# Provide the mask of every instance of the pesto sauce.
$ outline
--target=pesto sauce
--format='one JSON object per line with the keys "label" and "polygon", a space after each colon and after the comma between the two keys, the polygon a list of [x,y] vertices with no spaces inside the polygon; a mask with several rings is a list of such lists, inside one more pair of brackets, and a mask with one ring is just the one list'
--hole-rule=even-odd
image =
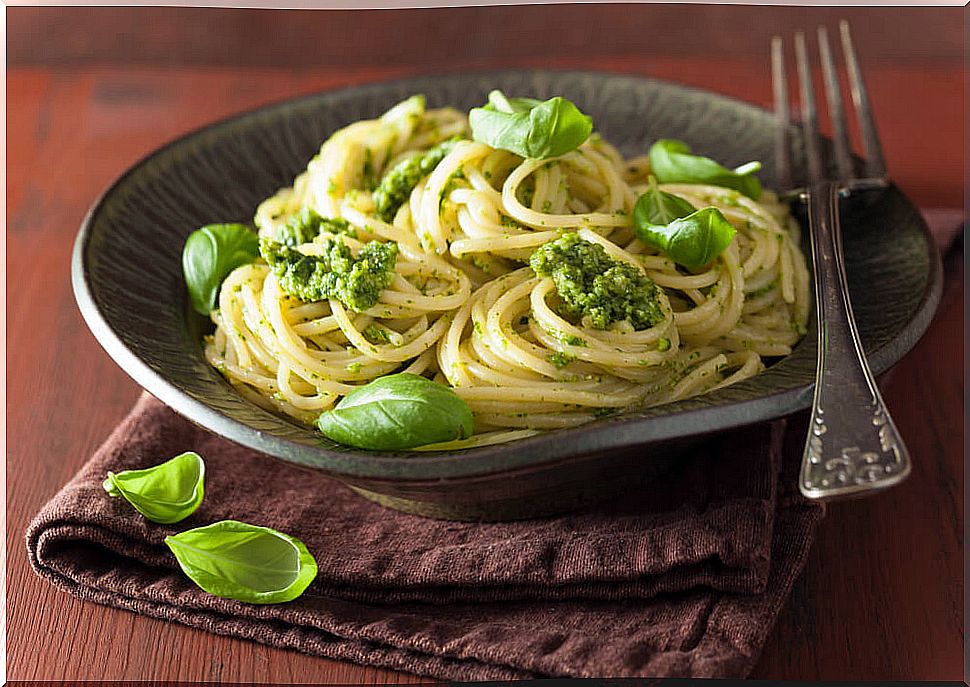
{"label": "pesto sauce", "polygon": [[378,216],[385,222],[391,222],[399,209],[422,178],[431,174],[435,168],[452,149],[460,138],[456,137],[443,142],[423,153],[400,162],[386,174],[374,192],[374,199]]}
{"label": "pesto sauce", "polygon": [[454,190],[460,187],[459,182],[465,179],[464,171],[462,166],[459,166],[449,179],[442,190],[439,200],[439,210]]}
{"label": "pesto sauce", "polygon": [[582,239],[578,234],[571,232],[535,250],[530,259],[530,266],[538,276],[552,278],[561,301],[560,314],[575,322],[587,317],[590,326],[596,329],[606,329],[611,323],[627,320],[637,331],[650,328],[665,318],[659,299],[660,293],[654,282],[633,265],[611,258],[602,246]]}
{"label": "pesto sauce", "polygon": [[600,418],[609,417],[618,413],[620,409],[616,408],[608,407],[601,407],[593,409],[592,413],[595,417]]}
{"label": "pesto sauce", "polygon": [[364,337],[370,342],[374,344],[385,344],[390,342],[390,336],[386,330],[371,323],[363,332]]}
{"label": "pesto sauce", "polygon": [[758,298],[762,296],[766,295],[772,291],[777,287],[777,280],[773,280],[764,286],[747,294],[746,293],[746,298],[751,299]]}
{"label": "pesto sauce", "polygon": [[305,302],[332,299],[339,300],[352,310],[362,312],[376,304],[382,290],[388,287],[391,281],[398,252],[397,243],[368,242],[355,258],[349,247],[340,240],[327,238],[319,244],[322,248],[322,255],[306,255],[287,245],[264,238],[260,245],[260,252],[276,276],[283,291]]}
{"label": "pesto sauce", "polygon": [[300,211],[290,216],[285,225],[278,230],[275,241],[288,247],[294,248],[299,245],[313,241],[320,234],[324,232],[335,234],[346,234],[356,239],[356,230],[351,227],[347,221],[341,218],[325,218],[309,207],[303,207]]}
{"label": "pesto sauce", "polygon": [[378,186],[378,182],[375,168],[373,162],[373,151],[369,148],[365,148],[361,185],[364,190],[371,191],[375,190]]}
{"label": "pesto sauce", "polygon": [[575,346],[580,347],[587,347],[588,345],[587,341],[581,338],[571,335],[565,335],[561,337],[561,341],[567,345]]}
{"label": "pesto sauce", "polygon": [[566,366],[575,359],[575,357],[558,351],[550,355],[546,358],[557,368],[560,369]]}

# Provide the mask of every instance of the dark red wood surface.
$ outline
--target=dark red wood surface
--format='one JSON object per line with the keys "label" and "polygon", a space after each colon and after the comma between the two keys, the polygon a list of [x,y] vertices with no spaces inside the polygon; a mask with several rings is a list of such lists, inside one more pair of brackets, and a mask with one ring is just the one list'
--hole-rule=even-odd
{"label": "dark red wood surface", "polygon": [[[82,215],[100,191],[137,158],[193,127],[256,105],[327,88],[414,73],[474,66],[577,66],[637,73],[693,84],[766,106],[771,101],[764,41],[771,32],[833,20],[835,10],[728,8],[676,10],[665,8],[533,8],[396,13],[303,13],[182,10],[9,10],[10,62],[7,77],[7,439],[7,560],[8,678],[14,680],[148,680],[375,683],[413,681],[417,678],[302,655],[206,633],[79,601],[43,582],[30,571],[21,538],[28,520],[77,470],[134,402],[139,389],[103,352],[83,324],[70,292],[70,246]],[[947,291],[930,331],[883,385],[886,399],[914,457],[914,473],[906,483],[878,497],[831,505],[806,568],[768,641],[754,677],[773,679],[963,679],[963,282],[962,253],[947,260]],[[891,174],[922,207],[961,207],[963,189],[963,73],[959,10],[904,11],[897,17],[888,10],[852,10]],[[412,53],[387,39],[372,53],[363,44],[338,59],[310,39],[332,37],[343,50],[406,30],[423,39]],[[629,26],[642,26],[642,50]],[[453,36],[458,29],[466,31],[468,46]],[[683,42],[670,39],[679,21]],[[211,29],[214,15],[224,30]]]}

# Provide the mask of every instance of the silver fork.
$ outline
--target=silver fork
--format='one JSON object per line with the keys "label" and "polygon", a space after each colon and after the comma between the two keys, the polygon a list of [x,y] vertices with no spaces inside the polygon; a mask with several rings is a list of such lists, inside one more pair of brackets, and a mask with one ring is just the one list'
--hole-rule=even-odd
{"label": "silver fork", "polygon": [[888,183],[882,151],[847,21],[842,20],[839,27],[854,108],[859,121],[865,156],[865,177],[855,176],[847,135],[847,125],[836,71],[825,27],[818,28],[819,53],[833,130],[833,147],[837,173],[828,178],[821,154],[811,70],[804,34],[796,33],[794,42],[800,89],[801,124],[810,183],[803,189],[793,189],[789,140],[788,90],[782,39],[774,36],[771,47],[776,123],[776,164],[781,186],[806,203],[814,269],[818,342],[817,370],[809,431],[803,454],[799,488],[806,497],[818,499],[861,494],[897,484],[907,476],[911,467],[909,455],[885,405],[865,357],[848,294],[839,215],[839,198],[850,193],[885,187]]}

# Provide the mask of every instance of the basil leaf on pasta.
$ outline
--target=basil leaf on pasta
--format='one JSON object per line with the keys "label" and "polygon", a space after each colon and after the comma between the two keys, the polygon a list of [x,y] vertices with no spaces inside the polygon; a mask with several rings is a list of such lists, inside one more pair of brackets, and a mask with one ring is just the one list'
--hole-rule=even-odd
{"label": "basil leaf on pasta", "polygon": [[184,245],[182,259],[184,277],[194,309],[202,315],[208,315],[215,306],[220,285],[227,275],[237,267],[253,262],[259,256],[259,246],[257,234],[243,224],[213,224],[204,226],[190,234]]}
{"label": "basil leaf on pasta", "polygon": [[649,189],[638,200],[634,209],[634,221],[636,226],[664,226],[677,219],[688,216],[697,210],[690,202],[676,195],[660,191],[657,185],[656,178],[651,175]]}
{"label": "basil leaf on pasta", "polygon": [[651,224],[647,219],[649,210],[647,206],[657,203],[649,201],[647,193],[638,200],[634,215],[636,236],[640,241],[663,252],[673,261],[690,269],[699,269],[713,260],[733,241],[736,231],[719,210],[713,207],[706,207],[664,225]]}
{"label": "basil leaf on pasta", "polygon": [[733,170],[729,170],[710,158],[691,154],[689,146],[684,142],[673,139],[660,139],[651,146],[648,154],[651,171],[661,183],[688,183],[716,185],[736,190],[756,201],[760,197],[762,190],[761,184],[753,174],[762,168],[760,162],[750,162]]}
{"label": "basil leaf on pasta", "polygon": [[473,430],[473,417],[470,408],[452,389],[415,374],[401,373],[379,378],[355,390],[343,398],[334,409],[320,414],[317,424],[322,433],[337,442],[354,447],[373,450],[403,450],[427,444],[470,437]]}
{"label": "basil leaf on pasta", "polygon": [[498,90],[490,92],[488,105],[470,110],[469,120],[474,140],[498,149],[506,150],[530,159],[542,159],[560,156],[577,148],[588,138],[592,131],[592,119],[584,114],[570,101],[558,96],[545,101],[528,98],[508,98]]}
{"label": "basil leaf on pasta", "polygon": [[196,510],[203,500],[205,467],[203,459],[196,452],[185,452],[161,464],[149,468],[123,471],[116,474],[110,471],[102,486],[111,497],[124,497],[141,515],[154,522],[168,524],[178,522],[186,518]]}
{"label": "basil leaf on pasta", "polygon": [[255,604],[270,604],[290,601],[300,596],[316,576],[318,569],[316,562],[303,543],[296,538],[269,528],[232,520],[224,520],[210,525],[193,529],[165,538],[165,543],[175,556],[183,572],[204,591],[217,596]]}

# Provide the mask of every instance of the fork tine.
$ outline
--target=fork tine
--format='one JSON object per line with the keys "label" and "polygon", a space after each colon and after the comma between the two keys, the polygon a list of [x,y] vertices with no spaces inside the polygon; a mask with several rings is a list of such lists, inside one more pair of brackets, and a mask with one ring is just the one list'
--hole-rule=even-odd
{"label": "fork tine", "polygon": [[866,161],[866,176],[880,178],[886,176],[886,170],[882,148],[878,135],[868,96],[850,33],[848,21],[843,19],[839,23],[842,46],[849,78],[851,95],[859,122]]}
{"label": "fork tine", "polygon": [[833,130],[833,142],[839,181],[844,184],[854,177],[849,149],[845,116],[839,83],[830,48],[827,30],[821,25],[818,29],[818,38],[819,50],[827,98]]}
{"label": "fork tine", "polygon": [[774,36],[771,43],[772,83],[773,87],[775,122],[775,144],[776,168],[779,188],[786,189],[792,188],[791,165],[791,152],[788,137],[790,122],[788,85],[786,75],[782,37]]}
{"label": "fork tine", "polygon": [[795,49],[800,88],[800,98],[802,127],[805,151],[808,165],[809,177],[812,183],[824,181],[824,171],[822,166],[819,145],[817,118],[811,69],[808,59],[804,33],[798,31],[795,35]]}

